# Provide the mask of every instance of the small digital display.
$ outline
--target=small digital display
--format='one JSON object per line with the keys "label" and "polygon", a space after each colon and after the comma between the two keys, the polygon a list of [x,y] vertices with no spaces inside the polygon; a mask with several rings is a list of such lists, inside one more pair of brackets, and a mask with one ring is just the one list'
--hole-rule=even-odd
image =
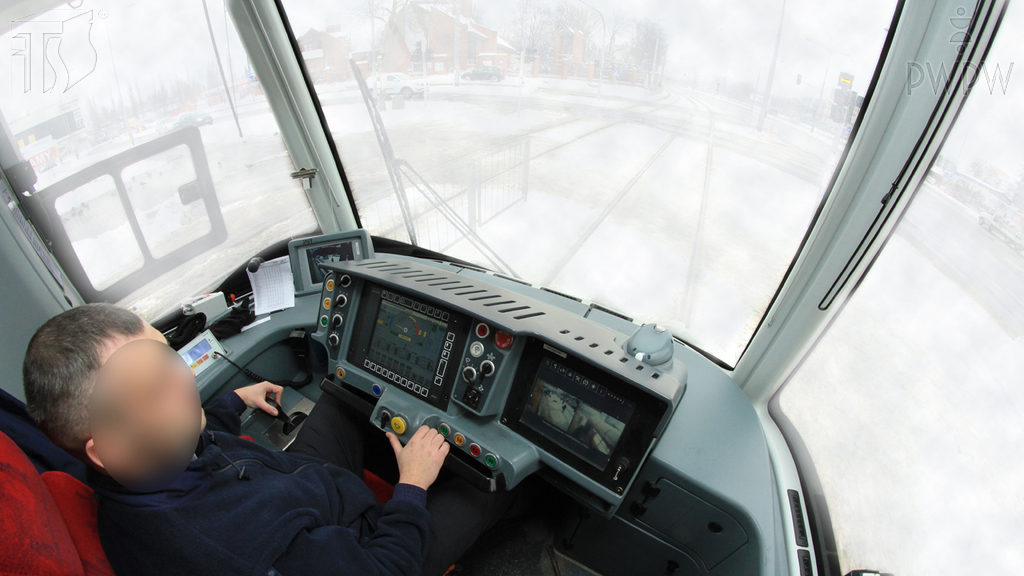
{"label": "small digital display", "polygon": [[323,264],[353,260],[357,257],[354,251],[355,242],[350,241],[305,248],[304,250],[308,265],[310,282],[315,286],[323,283],[325,276],[325,272],[319,266]]}
{"label": "small digital display", "polygon": [[446,311],[385,290],[381,293],[381,299],[364,363],[364,367],[403,387],[408,391],[423,398],[440,395],[456,335],[449,328],[450,314]]}
{"label": "small digital display", "polygon": [[181,352],[180,354],[186,361],[190,365],[197,363],[201,360],[210,353],[213,348],[208,340],[203,339],[190,349]]}
{"label": "small digital display", "polygon": [[521,417],[521,422],[553,442],[600,469],[605,467],[617,445],[635,408],[635,403],[615,394],[597,382],[578,373],[549,357],[545,356],[540,363]]}

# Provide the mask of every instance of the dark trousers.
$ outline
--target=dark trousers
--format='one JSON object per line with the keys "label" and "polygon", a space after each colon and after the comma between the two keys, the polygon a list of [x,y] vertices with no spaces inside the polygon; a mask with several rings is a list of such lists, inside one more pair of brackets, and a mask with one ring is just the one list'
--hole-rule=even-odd
{"label": "dark trousers", "polygon": [[[321,458],[361,476],[365,468],[392,484],[397,482],[398,476],[394,453],[384,433],[373,425],[361,413],[325,392],[316,404],[293,443],[288,450]],[[441,576],[463,555],[478,536],[495,523],[509,510],[516,497],[516,491],[481,492],[460,478],[443,470],[438,479],[428,490],[427,509],[431,515],[430,540],[423,576]]]}

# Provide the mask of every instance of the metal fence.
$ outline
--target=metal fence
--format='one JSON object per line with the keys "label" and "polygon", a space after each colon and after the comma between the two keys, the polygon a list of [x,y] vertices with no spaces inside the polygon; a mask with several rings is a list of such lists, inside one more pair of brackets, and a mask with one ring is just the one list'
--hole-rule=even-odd
{"label": "metal fence", "polygon": [[[476,235],[477,230],[517,203],[526,199],[529,186],[530,141],[528,136],[481,151],[461,160],[418,174],[408,164],[400,161],[401,183],[406,195],[417,244],[422,247],[442,252],[467,236],[475,244],[483,241]],[[363,226],[384,236],[402,238],[409,228],[401,209],[401,201],[395,192],[370,196],[365,202],[357,202]]]}

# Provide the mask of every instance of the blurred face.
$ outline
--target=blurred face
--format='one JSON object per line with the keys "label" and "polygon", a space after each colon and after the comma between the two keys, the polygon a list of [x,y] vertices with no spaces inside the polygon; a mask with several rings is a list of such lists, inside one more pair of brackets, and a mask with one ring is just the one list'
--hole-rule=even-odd
{"label": "blurred face", "polygon": [[205,421],[195,380],[190,369],[175,351],[168,347],[159,332],[148,325],[143,335],[111,343],[101,354],[102,366],[97,375],[89,406],[91,437],[86,444],[86,454],[93,465],[112,476],[125,486],[141,491],[150,491],[164,487],[180,475],[190,461]]}

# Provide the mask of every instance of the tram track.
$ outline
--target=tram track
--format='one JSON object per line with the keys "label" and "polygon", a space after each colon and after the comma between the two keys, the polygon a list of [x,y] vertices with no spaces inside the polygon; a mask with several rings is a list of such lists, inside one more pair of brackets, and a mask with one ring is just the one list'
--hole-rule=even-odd
{"label": "tram track", "polygon": [[[678,99],[671,102],[662,104],[648,103],[638,103],[620,110],[600,109],[606,113],[612,113],[612,120],[584,133],[531,155],[529,159],[531,163],[544,156],[612,127],[629,122],[673,105]],[[569,118],[538,127],[524,134],[519,134],[484,148],[451,160],[422,173],[424,178],[428,178],[492,149],[500,149],[522,139],[575,122],[587,121],[585,118]],[[367,205],[385,199],[394,193],[389,189],[383,189],[375,195],[357,203]],[[433,208],[429,206],[421,206],[413,216],[414,221],[430,212]],[[399,230],[404,224],[399,222],[382,233],[386,236]],[[630,112],[638,107],[651,107],[652,110],[641,112]],[[457,198],[466,191],[463,190],[445,199],[450,200]],[[509,168],[506,172],[521,166],[521,163]],[[505,172],[502,172],[491,178],[497,178]],[[631,181],[630,188],[639,176]],[[626,190],[620,193],[624,196]],[[670,141],[676,137],[672,136]]]}
{"label": "tram track", "polygon": [[580,235],[563,255],[544,279],[541,285],[550,286],[593,234],[605,221],[612,212],[640,179],[671,144],[676,139],[676,135],[669,135],[666,141],[655,151],[644,165],[622,189],[615,195],[598,216]]}
{"label": "tram track", "polygon": [[687,274],[684,289],[684,295],[682,303],[683,309],[681,317],[687,326],[691,326],[693,322],[692,316],[694,308],[693,303],[695,299],[696,287],[699,277],[699,259],[701,255],[705,220],[709,199],[710,184],[713,161],[715,126],[714,113],[709,106],[694,99],[690,98],[694,104],[703,106],[707,109],[709,116],[705,170],[702,187],[700,203],[691,251],[687,266]]}

